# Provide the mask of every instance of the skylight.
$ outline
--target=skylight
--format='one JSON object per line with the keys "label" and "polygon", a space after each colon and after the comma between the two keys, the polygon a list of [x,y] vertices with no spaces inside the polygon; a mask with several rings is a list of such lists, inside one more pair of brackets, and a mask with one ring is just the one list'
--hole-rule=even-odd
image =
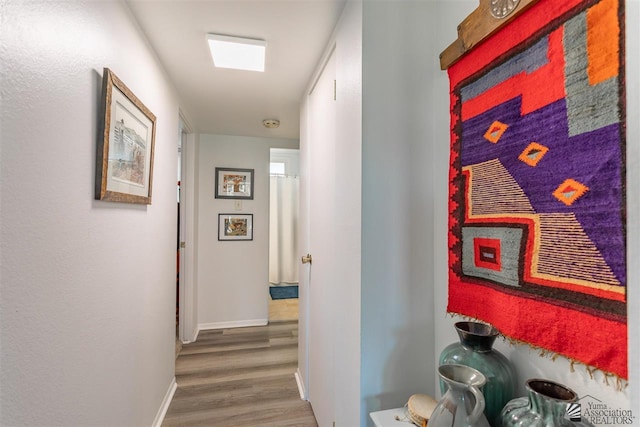
{"label": "skylight", "polygon": [[217,68],[226,68],[264,72],[265,66],[265,60],[266,42],[263,40],[250,39],[214,34],[208,34],[208,41],[214,64]]}

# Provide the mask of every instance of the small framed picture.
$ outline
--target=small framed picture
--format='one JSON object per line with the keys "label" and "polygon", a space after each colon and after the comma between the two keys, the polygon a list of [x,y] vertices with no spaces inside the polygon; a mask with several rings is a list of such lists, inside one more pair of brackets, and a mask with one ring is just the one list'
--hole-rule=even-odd
{"label": "small framed picture", "polygon": [[156,117],[110,69],[104,67],[102,92],[103,100],[102,132],[98,142],[96,161],[95,196],[97,200],[143,204],[151,204],[156,122]]}
{"label": "small framed picture", "polygon": [[219,242],[220,241],[253,240],[253,214],[219,214],[218,237]]}
{"label": "small framed picture", "polygon": [[253,199],[254,173],[254,169],[245,169],[231,168],[215,167],[215,198],[249,199]]}

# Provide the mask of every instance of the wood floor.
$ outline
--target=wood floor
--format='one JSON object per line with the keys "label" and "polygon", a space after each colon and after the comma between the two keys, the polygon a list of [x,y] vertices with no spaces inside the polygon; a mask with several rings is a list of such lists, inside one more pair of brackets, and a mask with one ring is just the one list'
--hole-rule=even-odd
{"label": "wood floor", "polygon": [[298,320],[299,312],[299,299],[282,299],[278,300],[269,300],[269,322],[292,320]]}
{"label": "wood floor", "polygon": [[267,326],[205,331],[200,332],[197,341],[183,346],[176,361],[176,378],[178,386],[162,425],[166,427],[180,426],[239,427],[317,427],[310,404],[301,400],[294,375],[297,368],[297,320],[273,322]]}

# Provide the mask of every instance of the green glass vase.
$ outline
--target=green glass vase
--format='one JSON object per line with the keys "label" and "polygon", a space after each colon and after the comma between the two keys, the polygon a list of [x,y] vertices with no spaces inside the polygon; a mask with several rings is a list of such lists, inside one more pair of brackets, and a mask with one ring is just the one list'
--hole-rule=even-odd
{"label": "green glass vase", "polygon": [[[516,383],[516,375],[512,364],[503,354],[493,348],[493,344],[499,333],[497,329],[489,325],[478,322],[456,322],[455,327],[460,342],[452,343],[443,350],[440,356],[439,365],[450,364],[461,364],[477,369],[486,377],[487,381],[482,390],[485,400],[485,415],[491,425],[495,425],[498,421],[501,411],[505,404],[515,397]],[[446,392],[446,386],[441,379],[440,384],[442,394]]]}
{"label": "green glass vase", "polygon": [[593,427],[585,418],[581,417],[577,394],[568,387],[548,380],[538,379],[529,379],[525,385],[528,396],[514,399],[506,404],[501,414],[498,426],[507,427],[555,427],[559,426],[570,427],[576,426]]}

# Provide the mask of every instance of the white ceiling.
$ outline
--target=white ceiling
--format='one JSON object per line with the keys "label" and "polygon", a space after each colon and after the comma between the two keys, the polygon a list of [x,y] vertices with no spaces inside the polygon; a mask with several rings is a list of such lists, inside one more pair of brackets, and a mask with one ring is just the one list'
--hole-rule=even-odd
{"label": "white ceiling", "polygon": [[[327,44],[346,0],[126,0],[128,4],[175,86],[180,97],[181,107],[194,131],[201,133],[286,138],[299,138],[299,105],[314,70]],[[206,33],[211,33],[267,40],[266,67],[265,73],[214,68],[207,43]],[[263,119],[278,119],[282,123],[278,129],[267,129],[262,126]]]}

